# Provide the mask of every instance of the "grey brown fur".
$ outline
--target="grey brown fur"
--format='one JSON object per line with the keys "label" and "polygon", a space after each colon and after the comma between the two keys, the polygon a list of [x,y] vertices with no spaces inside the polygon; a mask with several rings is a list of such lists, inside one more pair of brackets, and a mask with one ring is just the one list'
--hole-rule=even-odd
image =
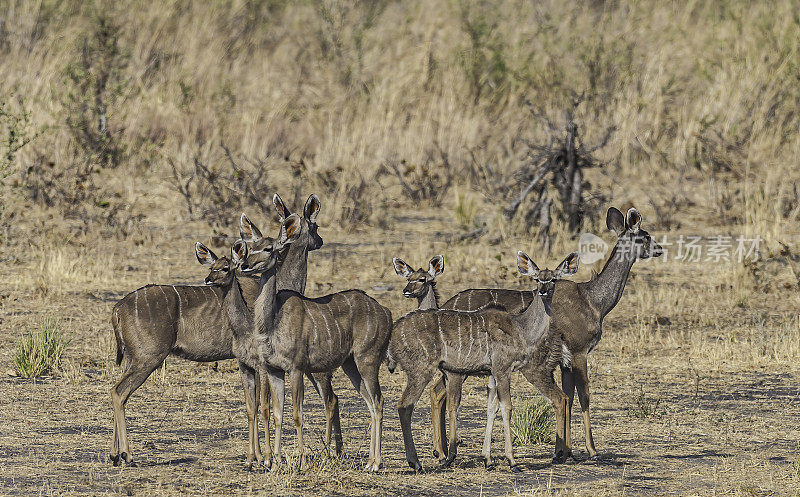
{"label": "grey brown fur", "polygon": [[[624,218],[620,211],[612,207],[607,212],[607,227],[617,234],[618,240],[602,271],[594,278],[587,282],[560,281],[553,296],[551,329],[564,337],[567,352],[571,355],[571,360],[561,366],[562,387],[567,400],[565,430],[566,451],[560,455],[557,449],[553,459],[560,462],[571,455],[570,421],[574,396],[577,391],[583,414],[583,425],[589,457],[596,456],[589,415],[589,386],[587,356],[600,340],[603,319],[619,301],[632,266],[635,260],[661,256],[662,249],[641,226],[642,217],[636,209],[630,209]],[[476,309],[489,303],[499,303],[514,312],[524,309],[534,297],[534,292],[498,289],[471,289],[460,292],[447,301],[442,307],[446,309]],[[522,372],[532,384],[531,368],[523,368]],[[446,389],[442,382],[433,386],[438,392]]]}
{"label": "grey brown fur", "polygon": [[[130,396],[169,355],[200,362],[220,361],[234,358],[232,347],[233,333],[222,310],[223,295],[219,288],[191,285],[149,285],[126,295],[113,307],[111,320],[117,348],[116,361],[119,365],[125,362],[123,374],[111,390],[114,414],[112,447],[110,458],[115,465],[123,461],[131,465],[132,461],[126,429],[125,406]],[[322,240],[317,233],[316,214],[307,204],[307,214],[313,214],[314,219],[304,216],[305,225],[299,241],[286,256],[299,262],[287,267],[292,273],[281,274],[281,289],[291,289],[301,292],[305,289],[307,269],[307,252],[322,247]],[[244,299],[251,310],[259,288],[258,278],[242,277],[240,283]],[[256,406],[256,380],[252,370],[241,370],[247,404]],[[337,406],[328,380],[318,382],[324,398],[330,392],[326,405]],[[333,425],[338,427],[338,409],[331,416]],[[337,440],[337,449],[341,448],[341,436]],[[256,458],[261,459],[260,454],[252,454]]]}

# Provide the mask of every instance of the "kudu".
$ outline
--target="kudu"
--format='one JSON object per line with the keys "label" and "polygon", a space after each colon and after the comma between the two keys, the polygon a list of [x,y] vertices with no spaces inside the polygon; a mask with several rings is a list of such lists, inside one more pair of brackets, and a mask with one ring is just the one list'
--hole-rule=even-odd
{"label": "kudu", "polygon": [[[429,267],[427,271],[422,268],[414,271],[412,267],[399,258],[393,258],[393,265],[396,272],[399,276],[408,280],[403,292],[403,296],[407,298],[416,298],[418,303],[418,310],[439,309],[439,295],[436,289],[436,277],[444,272],[444,256],[436,255],[429,262]],[[445,448],[447,441],[445,432],[443,428],[445,421],[445,410],[442,408],[435,412],[433,410],[434,406],[440,406],[445,400],[446,390],[435,391],[432,387],[430,391],[432,409],[431,414],[439,417],[438,422],[433,422],[434,457],[442,457],[441,463],[444,463],[444,458],[447,453]],[[436,385],[444,385],[443,381],[436,381]]]}
{"label": "kudu", "polygon": [[[294,419],[301,459],[301,467],[305,465],[302,404],[304,394],[303,375],[308,373],[329,372],[341,367],[366,402],[370,413],[370,451],[365,470],[378,471],[382,465],[381,442],[383,414],[383,400],[378,375],[380,365],[384,360],[392,328],[391,312],[360,290],[348,290],[316,298],[308,298],[296,292],[287,291],[277,292],[276,281],[276,267],[277,252],[274,247],[267,246],[263,249],[251,252],[241,264],[242,272],[261,272],[260,291],[254,307],[254,326],[246,347],[241,350],[234,348],[238,358],[268,373],[276,427],[275,442],[275,457],[280,460],[281,453],[281,430],[285,388],[284,374],[288,372],[291,384]],[[284,221],[278,243],[289,243],[297,217],[293,214]],[[239,311],[246,311],[243,300],[235,301]]]}
{"label": "kudu", "polygon": [[[211,362],[234,358],[232,347],[232,332],[222,309],[222,294],[219,288],[197,285],[148,285],[126,295],[113,308],[111,320],[116,342],[116,363],[120,366],[125,359],[123,375],[111,390],[114,414],[112,451],[109,458],[116,465],[123,461],[129,465],[133,462],[128,442],[125,415],[125,406],[130,396],[170,354],[198,362]],[[293,244],[286,258],[297,262],[285,267],[292,272],[278,274],[283,288],[302,292],[305,287],[307,268],[307,252],[321,247],[323,242],[317,231],[316,217],[319,211],[319,199],[312,194],[306,203],[298,242]],[[256,379],[251,369],[241,369],[247,404],[255,409],[258,403],[255,386]],[[240,283],[246,304],[252,308],[259,286],[257,277],[242,277]],[[254,459],[263,460],[262,454],[248,454],[248,465]],[[324,396],[329,382],[318,381]],[[338,411],[333,420],[334,426],[338,426]]]}
{"label": "kudu", "polygon": [[[616,208],[612,207],[607,210],[606,226],[617,234],[618,240],[601,272],[589,282],[560,281],[557,285],[552,304],[551,330],[564,336],[566,350],[571,356],[571,360],[561,366],[562,388],[567,400],[565,434],[566,450],[560,453],[557,448],[553,460],[560,463],[572,455],[571,446],[570,422],[574,396],[576,389],[583,414],[583,424],[586,448],[590,458],[597,454],[592,435],[589,412],[589,384],[587,364],[587,356],[600,340],[603,319],[619,302],[632,266],[636,260],[661,256],[662,249],[641,226],[642,216],[636,209],[630,208],[625,216]],[[477,309],[490,303],[500,304],[513,313],[525,308],[535,297],[534,292],[500,289],[471,289],[460,292],[443,304],[442,308],[469,310]],[[431,389],[438,393],[446,390],[445,383],[440,381]],[[529,368],[523,368],[522,373],[531,381]],[[435,409],[444,410],[441,400]],[[434,424],[440,418],[433,415]]]}
{"label": "kudu", "polygon": [[[570,254],[555,271],[541,270],[523,253],[518,252],[518,267],[521,274],[532,276],[537,283],[537,298],[520,314],[510,314],[502,306],[488,305],[476,311],[460,311],[435,309],[410,312],[397,322],[392,334],[387,361],[390,371],[399,366],[406,372],[407,382],[398,404],[398,408],[408,464],[414,471],[422,471],[413,440],[411,421],[414,405],[437,370],[443,371],[447,378],[447,399],[450,425],[448,461],[452,461],[456,452],[456,414],[460,404],[461,389],[465,376],[490,374],[496,380],[496,391],[491,391],[487,411],[496,413],[498,397],[504,425],[505,455],[514,471],[519,470],[513,455],[510,426],[511,407],[510,386],[511,374],[530,362],[537,363],[539,369],[550,368],[550,378],[557,364],[561,361],[562,345],[561,337],[548,333],[550,314],[549,308],[555,280],[577,270],[577,254]],[[491,426],[487,422],[487,430],[482,453],[487,465],[491,464]]]}
{"label": "kudu", "polygon": [[[277,290],[291,290],[304,295],[306,282],[308,250],[303,250],[304,244],[303,237],[307,235],[313,244],[311,251],[322,247],[323,242],[317,233],[316,219],[320,208],[320,202],[316,195],[310,195],[304,208],[303,224],[299,241],[291,244],[277,274]],[[332,433],[335,441],[335,450],[337,455],[341,456],[343,446],[338,399],[333,390],[331,382],[333,372],[312,373],[308,377],[323,399],[326,414],[325,447],[329,447]],[[240,220],[240,233],[241,239],[249,244],[252,249],[258,251],[265,242],[260,230],[252,223],[246,215],[242,214]],[[275,194],[273,198],[273,203],[282,223],[291,213],[279,195]]]}

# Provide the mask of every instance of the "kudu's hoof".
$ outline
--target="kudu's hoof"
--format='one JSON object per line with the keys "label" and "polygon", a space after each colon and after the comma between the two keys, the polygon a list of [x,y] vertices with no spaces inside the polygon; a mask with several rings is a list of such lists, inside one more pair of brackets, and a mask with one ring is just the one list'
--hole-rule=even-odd
{"label": "kudu's hoof", "polygon": [[413,470],[415,474],[421,474],[425,472],[421,463],[417,462],[408,462],[409,465]]}
{"label": "kudu's hoof", "polygon": [[113,455],[114,454],[109,454],[109,459],[112,463],[114,467],[119,466],[120,462],[120,458],[119,454]]}
{"label": "kudu's hoof", "polygon": [[485,470],[489,471],[490,470],[494,469],[494,465],[491,459],[484,456],[482,458],[484,464]]}
{"label": "kudu's hoof", "polygon": [[126,466],[131,467],[136,467],[136,464],[133,459],[131,455],[125,452],[121,452],[123,453],[120,453],[119,458]]}
{"label": "kudu's hoof", "polygon": [[434,458],[439,459],[441,460],[439,456],[440,456],[439,451],[435,449],[433,449],[433,454]]}
{"label": "kudu's hoof", "polygon": [[566,462],[567,457],[564,451],[559,451],[555,453],[554,454],[552,460],[553,464],[561,464]]}
{"label": "kudu's hoof", "polygon": [[455,459],[455,455],[451,456],[448,456],[441,464],[442,468],[450,468],[452,465]]}
{"label": "kudu's hoof", "polygon": [[512,473],[522,473],[523,471],[522,467],[518,464],[515,464],[509,467]]}

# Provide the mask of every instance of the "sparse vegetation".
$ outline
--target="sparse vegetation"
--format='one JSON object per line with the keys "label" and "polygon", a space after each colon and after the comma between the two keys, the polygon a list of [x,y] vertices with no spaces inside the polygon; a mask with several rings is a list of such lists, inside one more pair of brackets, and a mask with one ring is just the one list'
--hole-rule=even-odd
{"label": "sparse vegetation", "polygon": [[552,406],[544,397],[538,396],[526,400],[512,410],[512,433],[515,445],[529,445],[550,443],[554,427],[553,409]]}
{"label": "sparse vegetation", "polygon": [[18,343],[14,364],[18,375],[25,378],[31,378],[54,372],[60,363],[65,348],[71,340],[66,337],[60,329],[58,322],[53,317],[44,320],[39,328],[30,328]]}
{"label": "sparse vegetation", "polygon": [[[800,483],[797,437],[800,330],[798,223],[800,219],[800,102],[797,1],[745,2],[563,2],[477,1],[233,0],[140,2],[0,0],[0,200],[4,207],[0,237],[0,360],[7,381],[0,381],[5,492],[53,494],[426,494],[430,493],[604,495],[662,492],[676,494],[783,494]],[[341,372],[334,376],[345,432],[345,459],[327,459],[319,443],[325,412],[311,387],[305,392],[311,471],[295,471],[291,413],[283,418],[290,462],[282,472],[243,473],[244,405],[235,361],[221,361],[218,368],[175,359],[143,387],[128,413],[145,464],[120,472],[103,458],[111,425],[108,391],[116,374],[109,314],[114,301],[142,284],[203,282],[191,247],[198,238],[221,254],[242,210],[266,227],[274,214],[269,204],[275,190],[295,209],[312,191],[321,197],[320,231],[326,245],[311,256],[307,293],[317,295],[352,287],[364,289],[399,317],[417,305],[401,296],[389,261],[396,251],[417,262],[444,252],[448,271],[437,285],[444,299],[467,287],[531,288],[517,276],[513,255],[520,249],[539,253],[542,213],[548,213],[551,252],[575,250],[574,232],[590,230],[610,243],[603,216],[608,205],[639,208],[652,235],[673,243],[682,235],[762,236],[762,257],[749,263],[677,260],[675,244],[661,259],[637,264],[621,301],[605,322],[603,340],[591,356],[593,426],[601,460],[551,466],[543,446],[517,447],[526,472],[511,479],[506,468],[486,472],[478,467],[486,396],[465,389],[459,429],[464,445],[453,468],[411,476],[406,468],[395,407],[403,377],[383,372],[386,471],[367,476],[362,401]],[[42,374],[61,373],[57,381],[30,382],[14,379],[18,354],[30,366],[49,355],[21,353],[37,350],[47,316],[69,316],[69,361]],[[509,221],[503,213],[534,179],[538,156],[553,134],[552,153],[583,145],[597,165],[565,182],[549,172],[546,196],[534,188]],[[414,431],[425,466],[432,467],[425,406],[414,414]],[[542,425],[521,416],[548,406],[514,402],[520,434]],[[576,397],[572,429],[573,446],[580,459],[583,443]],[[579,187],[581,203],[563,202],[557,183]],[[530,385],[515,374],[514,394],[532,393]],[[584,266],[574,280],[587,281],[600,263]],[[580,131],[569,140],[569,109]],[[497,422],[493,449],[500,449]]]}
{"label": "sparse vegetation", "polygon": [[662,399],[660,396],[654,397],[646,395],[643,386],[641,386],[639,392],[633,400],[633,405],[627,408],[628,416],[640,419],[648,419],[659,418],[666,414],[666,411],[661,404]]}

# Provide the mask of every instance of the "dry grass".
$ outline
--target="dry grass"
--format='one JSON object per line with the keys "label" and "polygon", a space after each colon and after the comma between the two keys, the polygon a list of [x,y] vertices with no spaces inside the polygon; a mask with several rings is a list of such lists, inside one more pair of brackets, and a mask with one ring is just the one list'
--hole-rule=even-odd
{"label": "dry grass", "polygon": [[[106,2],[0,0],[0,228],[4,271],[0,272],[0,361],[10,372],[17,342],[46,316],[57,316],[70,341],[58,377],[32,382],[8,375],[0,378],[0,494],[335,494],[616,495],[620,494],[797,495],[800,334],[799,256],[800,176],[798,2],[688,2],[525,2],[502,0],[488,6],[472,0],[395,2],[312,1]],[[275,226],[261,193],[276,190],[297,207],[312,190],[322,197],[321,232],[327,246],[310,256],[309,295],[360,287],[400,315],[413,309],[389,263],[395,255],[417,266],[440,252],[448,265],[438,287],[445,298],[467,287],[524,288],[513,259],[520,248],[550,267],[576,247],[562,219],[554,218],[552,254],[543,254],[519,217],[506,221],[501,211],[522,186],[515,174],[526,160],[527,141],[547,143],[546,130],[528,113],[527,99],[557,123],[576,93],[587,96],[575,116],[587,144],[610,126],[618,127],[599,158],[610,162],[586,177],[618,207],[636,205],[645,216],[645,227],[659,238],[715,234],[764,238],[761,260],[754,263],[660,260],[636,264],[621,301],[605,322],[602,342],[590,357],[593,419],[601,459],[552,467],[547,444],[518,448],[527,473],[515,478],[504,468],[485,473],[478,462],[485,385],[472,379],[465,389],[460,454],[455,468],[414,477],[406,472],[394,406],[403,376],[385,373],[387,470],[378,476],[364,475],[366,419],[362,403],[339,374],[347,457],[328,461],[319,442],[322,412],[314,393],[307,395],[313,472],[244,473],[244,420],[241,390],[233,362],[205,366],[171,359],[134,396],[128,408],[133,450],[143,467],[120,470],[107,465],[111,410],[107,392],[117,375],[108,313],[118,297],[149,282],[198,282],[205,276],[191,252],[195,239],[218,249],[236,231],[234,220],[244,209],[259,226]],[[432,468],[426,400],[421,402],[413,423],[423,463]],[[603,211],[587,212],[585,227],[607,240]],[[516,406],[532,394],[519,377],[514,384]],[[241,189],[258,170],[265,171],[257,190]],[[587,280],[600,264],[582,267],[576,279]],[[576,414],[573,425],[576,448],[583,444]],[[477,239],[458,240],[474,229],[485,233]],[[198,162],[208,169],[205,177],[193,176]]]}

